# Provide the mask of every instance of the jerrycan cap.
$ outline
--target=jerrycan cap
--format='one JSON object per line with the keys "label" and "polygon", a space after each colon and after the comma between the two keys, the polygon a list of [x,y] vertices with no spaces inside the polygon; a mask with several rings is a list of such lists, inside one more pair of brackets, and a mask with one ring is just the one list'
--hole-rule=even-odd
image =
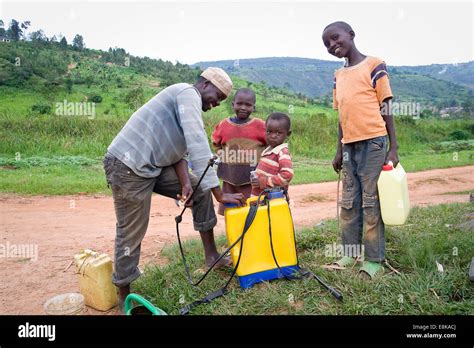
{"label": "jerrycan cap", "polygon": [[383,171],[388,171],[393,170],[393,166],[389,164],[385,164],[387,165],[383,165],[382,168]]}
{"label": "jerrycan cap", "polygon": [[238,207],[238,204],[232,203],[224,203],[224,208],[234,208]]}
{"label": "jerrycan cap", "polygon": [[269,192],[268,195],[268,199],[284,198],[284,195],[282,191],[277,191],[275,192]]}

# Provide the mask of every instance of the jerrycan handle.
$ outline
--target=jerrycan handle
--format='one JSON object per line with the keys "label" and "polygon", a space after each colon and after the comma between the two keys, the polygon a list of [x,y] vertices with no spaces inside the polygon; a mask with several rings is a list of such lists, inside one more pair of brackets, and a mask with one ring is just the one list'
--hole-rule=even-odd
{"label": "jerrycan handle", "polygon": [[249,198],[246,200],[246,205],[249,206],[251,206],[249,205],[253,202],[257,202],[258,198],[258,196],[254,196]]}
{"label": "jerrycan handle", "polygon": [[[280,198],[284,198],[284,195],[282,191],[277,191],[273,192],[269,192],[267,198],[269,199]],[[251,203],[259,201],[258,200],[258,196],[254,196],[249,198],[246,200],[246,204],[248,207]]]}
{"label": "jerrycan handle", "polygon": [[[247,199],[245,205],[243,206],[250,206],[251,204],[252,203],[257,201],[258,200],[258,196],[254,196],[256,197],[251,197]],[[235,208],[240,207],[239,205],[232,203],[224,203],[224,207],[227,208]]]}
{"label": "jerrycan handle", "polygon": [[[245,206],[250,206],[251,203],[258,200],[258,196],[253,196],[255,197],[251,197],[246,200]],[[224,207],[227,208],[234,208],[239,207],[239,205],[232,203],[224,203]]]}
{"label": "jerrycan handle", "polygon": [[134,293],[130,293],[127,297],[124,304],[124,312],[128,315],[132,309],[131,304],[132,300],[142,305],[148,309],[153,315],[167,315],[167,313],[162,310],[158,308],[157,308],[147,300],[139,295]]}
{"label": "jerrycan handle", "polygon": [[400,162],[396,164],[398,165],[397,166],[393,166],[393,162],[391,161],[387,162],[389,163],[383,165],[382,167],[382,171],[400,170],[402,170],[404,173],[404,168],[402,166]]}

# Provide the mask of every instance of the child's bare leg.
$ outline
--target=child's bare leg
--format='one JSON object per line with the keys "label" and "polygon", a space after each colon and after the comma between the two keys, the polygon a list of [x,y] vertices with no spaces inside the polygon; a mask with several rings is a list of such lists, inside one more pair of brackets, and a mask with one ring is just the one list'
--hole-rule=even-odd
{"label": "child's bare leg", "polygon": [[[207,231],[200,231],[200,234],[204,249],[205,259],[206,264],[209,268],[220,255],[217,250],[214,237],[213,229]],[[224,256],[215,267],[220,267],[230,265],[230,260]]]}

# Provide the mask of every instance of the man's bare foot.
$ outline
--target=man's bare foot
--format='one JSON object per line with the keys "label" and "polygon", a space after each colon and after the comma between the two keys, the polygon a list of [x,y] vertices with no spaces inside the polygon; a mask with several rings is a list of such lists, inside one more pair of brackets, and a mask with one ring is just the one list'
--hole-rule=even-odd
{"label": "man's bare foot", "polygon": [[[230,257],[229,256],[225,256],[216,264],[214,268],[217,269],[223,268],[224,267],[228,267],[232,266],[232,261]],[[220,255],[216,255],[216,256],[206,258],[206,266],[208,267],[212,266],[212,265],[219,256]]]}

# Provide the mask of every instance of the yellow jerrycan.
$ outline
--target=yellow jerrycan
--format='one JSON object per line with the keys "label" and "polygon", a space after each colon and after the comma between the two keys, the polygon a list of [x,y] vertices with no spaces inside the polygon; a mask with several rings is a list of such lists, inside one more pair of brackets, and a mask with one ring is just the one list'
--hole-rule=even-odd
{"label": "yellow jerrycan", "polygon": [[[231,250],[231,256],[235,268],[240,254],[242,252],[236,273],[242,288],[249,288],[260,282],[285,277],[290,277],[298,271],[298,265],[294,232],[292,219],[289,207],[282,191],[269,193],[264,205],[259,205],[254,221],[246,233],[243,240],[236,244]],[[225,216],[226,232],[229,245],[233,244],[242,234],[246,219],[252,202],[256,203],[258,198],[253,196],[247,200],[246,206],[238,207],[228,204],[226,205]],[[271,240],[269,230],[268,205],[270,204]],[[275,257],[273,257],[272,246]]]}
{"label": "yellow jerrycan", "polygon": [[407,180],[407,175],[400,163],[394,168],[389,164],[383,166],[377,183],[380,202],[381,213],[382,219],[386,225],[401,225],[405,223],[408,217],[410,210],[409,196]]}
{"label": "yellow jerrycan", "polygon": [[116,288],[112,282],[112,272],[113,270],[111,258],[106,254],[101,254],[92,250],[86,249],[74,256],[76,267],[79,277],[80,293],[84,296],[86,305],[101,311],[105,311],[117,305],[118,299]]}

